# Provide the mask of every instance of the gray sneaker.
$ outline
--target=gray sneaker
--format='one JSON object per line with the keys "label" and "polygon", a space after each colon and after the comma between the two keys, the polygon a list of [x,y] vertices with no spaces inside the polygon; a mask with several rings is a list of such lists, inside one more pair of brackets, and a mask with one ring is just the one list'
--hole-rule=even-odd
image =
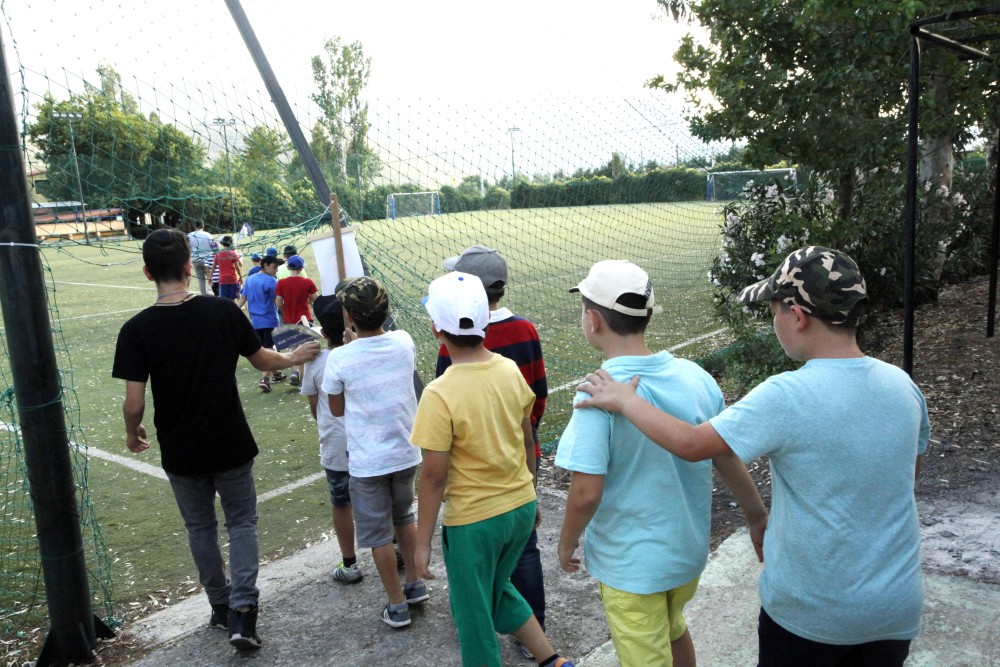
{"label": "gray sneaker", "polygon": [[331,577],[334,581],[345,584],[358,583],[363,579],[363,574],[356,562],[350,566],[345,566],[343,560],[332,573]]}
{"label": "gray sneaker", "polygon": [[393,610],[388,602],[381,612],[380,619],[388,625],[394,628],[399,628],[407,626],[411,624],[411,620],[408,607],[398,610]]}
{"label": "gray sneaker", "polygon": [[403,589],[407,604],[421,603],[428,600],[430,596],[427,588],[423,580],[417,580],[413,582],[404,583]]}

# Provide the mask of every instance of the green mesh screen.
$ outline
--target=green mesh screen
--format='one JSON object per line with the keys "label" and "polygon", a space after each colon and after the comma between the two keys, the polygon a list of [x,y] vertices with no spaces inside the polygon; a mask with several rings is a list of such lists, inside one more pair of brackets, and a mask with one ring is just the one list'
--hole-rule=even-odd
{"label": "green mesh screen", "polygon": [[[316,90],[298,83],[284,87],[297,119],[346,215],[369,269],[390,291],[396,325],[414,335],[423,381],[432,379],[437,349],[419,301],[446,258],[475,243],[497,247],[509,262],[510,284],[503,305],[535,322],[542,338],[551,396],[540,434],[545,450],[551,452],[571,410],[570,397],[581,376],[601,361],[579,334],[579,297],[567,293],[598,259],[627,258],[649,271],[664,314],[655,318],[648,335],[650,347],[694,355],[717,328],[706,274],[718,247],[720,215],[708,198],[706,168],[721,147],[702,144],[688,134],[677,103],[660,93],[638,91],[627,97],[550,96],[480,102],[425,98],[369,99],[336,124],[310,99]],[[170,225],[187,231],[199,219],[213,235],[233,234],[246,254],[293,243],[313,266],[307,238],[330,223],[222,2],[198,7],[141,1],[127,5],[96,1],[78,5],[42,0],[14,4],[0,0],[2,23],[24,133],[22,143],[44,257],[101,268],[107,279],[140,286],[140,241],[152,229]],[[0,634],[17,634],[46,612],[6,353],[0,370]],[[112,568],[89,501],[87,441],[77,405],[76,383],[110,384],[110,357],[88,353],[98,334],[111,341],[116,330],[75,330],[72,340],[63,340],[58,297],[64,279],[49,277],[52,321],[59,351],[95,599],[105,617],[115,617]],[[120,438],[120,403],[92,410],[116,438]],[[84,13],[103,17],[98,34],[73,21]],[[407,202],[407,214],[393,217],[386,207],[391,195]],[[200,55],[197,67],[177,67],[175,54]],[[95,301],[89,308],[128,315],[119,304]],[[257,24],[258,35],[267,35],[270,26]],[[94,446],[121,448],[118,440]],[[407,198],[400,193],[435,193]]]}

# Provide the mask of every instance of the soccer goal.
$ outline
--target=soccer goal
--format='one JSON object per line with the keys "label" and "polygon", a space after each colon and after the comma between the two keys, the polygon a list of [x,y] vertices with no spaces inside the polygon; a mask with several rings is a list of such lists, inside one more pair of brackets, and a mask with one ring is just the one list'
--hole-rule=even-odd
{"label": "soccer goal", "polygon": [[772,169],[736,171],[712,172],[707,173],[706,192],[706,200],[710,201],[731,200],[736,198],[744,188],[752,183],[757,185],[774,180],[780,180],[784,186],[794,185],[797,181],[797,168],[774,168]]}
{"label": "soccer goal", "polygon": [[436,191],[425,191],[427,192],[397,193],[387,195],[386,200],[387,217],[393,219],[405,217],[428,215],[441,215],[440,193]]}

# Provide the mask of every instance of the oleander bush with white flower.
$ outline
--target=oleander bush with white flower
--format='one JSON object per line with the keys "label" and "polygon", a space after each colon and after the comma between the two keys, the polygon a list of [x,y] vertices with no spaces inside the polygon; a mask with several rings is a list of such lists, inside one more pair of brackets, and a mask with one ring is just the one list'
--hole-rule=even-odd
{"label": "oleander bush with white flower", "polygon": [[[867,282],[869,297],[868,318],[859,331],[863,346],[873,352],[884,346],[884,327],[879,326],[880,314],[902,305],[903,283],[905,179],[900,169],[875,169],[858,178],[851,219],[840,219],[835,187],[814,173],[798,182],[786,178],[756,185],[749,183],[739,198],[724,205],[721,248],[707,276],[714,286],[715,310],[734,335],[735,344],[724,353],[724,375],[730,389],[741,393],[773,373],[794,368],[797,364],[786,358],[769,326],[771,318],[767,303],[746,305],[736,300],[743,287],[769,276],[791,250],[812,244],[843,250],[856,260]],[[928,185],[918,188],[915,299],[918,304],[935,299],[941,277],[961,277],[985,272],[988,253],[990,219],[986,212],[992,200],[983,195],[970,203],[959,187],[987,191],[984,173],[979,175],[956,172],[955,192],[935,191]]]}

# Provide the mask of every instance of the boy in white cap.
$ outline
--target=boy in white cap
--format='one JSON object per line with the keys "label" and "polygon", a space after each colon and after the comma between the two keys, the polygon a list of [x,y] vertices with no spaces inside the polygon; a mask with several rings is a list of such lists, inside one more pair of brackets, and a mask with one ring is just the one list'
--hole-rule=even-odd
{"label": "boy in white cap", "polygon": [[661,447],[691,462],[733,452],[745,461],[767,455],[773,479],[772,513],[763,545],[765,566],[758,581],[761,604],[758,629],[760,667],[811,665],[857,665],[902,666],[919,628],[923,603],[919,524],[913,488],[929,438],[929,419],[922,392],[902,370],[865,355],[856,342],[856,330],[864,316],[867,299],[865,282],[856,263],[846,253],[813,245],[791,252],[771,276],[745,288],[737,298],[744,303],[769,301],[777,338],[788,357],[805,363],[800,369],[773,376],[707,423],[692,426],[656,409],[635,393],[646,381],[612,382],[604,370],[590,375],[581,389],[594,396],[576,406],[597,406],[621,414]]}
{"label": "boy in white cap", "polygon": [[[442,265],[445,270],[469,273],[481,278],[489,303],[490,317],[484,344],[486,348],[514,361],[535,395],[535,399],[530,418],[535,446],[534,454],[536,469],[541,457],[538,429],[545,410],[548,395],[546,371],[539,334],[531,321],[516,315],[508,308],[499,306],[508,285],[507,261],[496,249],[474,244],[459,255],[444,260]],[[543,630],[545,629],[546,609],[543,574],[540,552],[537,545],[537,531],[533,530],[511,578],[514,585],[531,607]],[[440,345],[435,377],[441,376],[452,363],[446,345]],[[516,645],[526,658],[534,658],[523,645]]]}
{"label": "boy in white cap", "polygon": [[431,544],[441,503],[447,498],[442,531],[443,556],[448,573],[450,607],[458,634],[464,667],[501,666],[497,633],[512,634],[532,652],[544,667],[573,666],[555,653],[528,604],[509,580],[538,517],[533,479],[535,451],[529,418],[535,397],[514,362],[483,347],[489,316],[487,295],[479,277],[455,271],[432,281],[424,304],[433,322],[433,334],[447,346],[452,363],[445,373],[425,387],[414,422],[411,442],[424,450],[418,502],[417,546],[414,558],[418,576],[429,578]]}
{"label": "boy in white cap", "polygon": [[[694,646],[683,613],[684,605],[693,598],[708,557],[711,518],[712,468],[708,460],[690,464],[656,447],[623,417],[597,409],[576,410],[560,440],[555,464],[573,472],[559,544],[560,566],[569,573],[579,570],[581,560],[574,555],[585,528],[586,569],[597,581],[619,661],[623,666],[692,667],[695,663]],[[641,375],[643,396],[653,404],[691,423],[703,423],[723,410],[725,401],[715,379],[693,362],[673,357],[667,350],[653,354],[645,343],[645,331],[653,314],[662,311],[655,303],[652,285],[645,271],[626,260],[607,260],[596,263],[583,281],[569,291],[582,295],[582,327],[585,340],[608,358],[601,367],[613,377],[625,379]],[[767,513],[743,464],[732,455],[718,464],[729,485],[742,489],[737,500],[753,503],[759,519]]]}

